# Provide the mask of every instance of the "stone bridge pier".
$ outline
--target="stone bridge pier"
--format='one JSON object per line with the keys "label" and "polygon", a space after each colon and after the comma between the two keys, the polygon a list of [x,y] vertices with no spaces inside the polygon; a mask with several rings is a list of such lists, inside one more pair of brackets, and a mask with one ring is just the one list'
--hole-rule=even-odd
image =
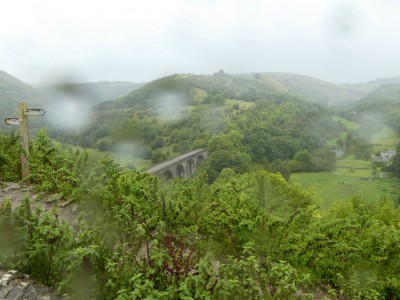
{"label": "stone bridge pier", "polygon": [[182,178],[187,179],[194,175],[198,166],[204,163],[208,156],[207,150],[203,149],[197,149],[173,159],[168,161],[163,162],[146,170],[150,173],[159,177],[175,179],[176,178]]}

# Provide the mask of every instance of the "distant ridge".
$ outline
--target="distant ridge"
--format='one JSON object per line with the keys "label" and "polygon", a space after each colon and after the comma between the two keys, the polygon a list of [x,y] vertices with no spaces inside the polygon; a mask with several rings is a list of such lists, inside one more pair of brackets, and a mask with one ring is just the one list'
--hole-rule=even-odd
{"label": "distant ridge", "polygon": [[[216,94],[222,94],[225,98],[242,100],[251,102],[264,99],[274,100],[289,97],[298,97],[310,102],[315,102],[325,106],[334,106],[352,103],[367,96],[371,92],[390,82],[400,80],[396,78],[390,79],[382,79],[372,82],[356,84],[341,84],[324,81],[307,75],[272,72],[260,73],[236,74],[227,74],[221,71],[212,75],[177,74],[157,79],[142,86],[128,95],[122,97],[114,101],[104,102],[98,106],[97,110],[103,110],[124,108],[128,108],[134,105],[138,105],[151,106],[158,94],[163,93],[175,93],[188,95],[201,94],[205,97],[205,95]],[[194,96],[195,99],[202,96]]]}
{"label": "distant ridge", "polygon": [[81,98],[98,111],[105,111],[117,109],[132,108],[139,106],[149,108],[159,107],[160,95],[168,94],[186,100],[185,106],[190,102],[202,102],[206,96],[218,95],[226,99],[240,100],[250,102],[262,100],[281,101],[298,98],[310,102],[314,102],[326,107],[331,106],[350,106],[355,102],[360,108],[360,103],[383,95],[397,97],[396,85],[400,84],[400,77],[390,78],[382,78],[365,83],[351,84],[342,84],[325,81],[306,75],[275,72],[267,72],[240,74],[228,74],[222,71],[211,75],[177,74],[157,79],[147,83],[135,83],[123,81],[108,81],[77,83],[61,83],[55,86],[36,85],[36,89],[6,72],[0,70],[0,128],[8,128],[1,120],[16,114],[18,103],[26,102],[28,106],[45,108],[59,99],[57,93],[65,93],[72,97]]}
{"label": "distant ridge", "polygon": [[75,95],[87,98],[95,105],[105,101],[116,99],[126,95],[146,84],[144,83],[135,83],[123,81],[100,81],[98,82],[70,83],[60,83],[51,85],[45,84],[35,85],[38,90],[39,90],[48,97],[55,93],[67,93],[71,95]]}
{"label": "distant ridge", "polygon": [[10,129],[10,126],[5,125],[4,120],[7,117],[16,117],[18,104],[22,102],[27,103],[29,107],[40,106],[46,103],[44,99],[37,90],[13,76],[3,71],[0,71],[0,128],[5,129]]}

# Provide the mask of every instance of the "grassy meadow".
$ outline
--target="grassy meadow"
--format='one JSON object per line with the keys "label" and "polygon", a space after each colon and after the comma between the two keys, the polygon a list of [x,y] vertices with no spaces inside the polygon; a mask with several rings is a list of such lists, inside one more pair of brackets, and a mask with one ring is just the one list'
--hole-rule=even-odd
{"label": "grassy meadow", "polygon": [[375,200],[387,195],[395,199],[400,199],[400,182],[398,179],[382,178],[377,178],[372,175],[372,169],[363,169],[338,167],[335,171],[331,172],[309,173],[295,173],[290,176],[290,184],[298,184],[304,187],[313,189],[321,200],[321,208],[327,208],[337,201],[342,200],[346,200],[355,195],[360,195],[369,200]]}
{"label": "grassy meadow", "polygon": [[396,134],[391,128],[383,124],[379,132],[374,133],[370,140],[370,141],[373,145],[374,152],[375,152],[386,149],[396,149],[396,146],[400,141],[399,137]]}
{"label": "grassy meadow", "polygon": [[[335,202],[339,200],[345,200],[355,195],[360,195],[370,200],[375,200],[386,195],[391,197],[396,200],[400,200],[400,180],[395,178],[390,178],[377,171],[375,175],[372,165],[372,161],[358,160],[351,156],[345,156],[338,159],[336,163],[336,169],[331,172],[309,173],[295,173],[290,176],[290,184],[298,184],[304,187],[313,188],[322,201],[321,208],[328,208]],[[370,137],[370,141],[373,147],[373,154],[384,149],[395,149],[399,142],[399,138],[392,129],[384,125],[382,125],[380,130],[376,132]],[[336,116],[335,115],[334,119],[341,122],[349,129],[355,129],[358,127],[357,123],[352,122]],[[335,141],[330,141],[333,147]]]}
{"label": "grassy meadow", "polygon": [[357,123],[343,118],[338,116],[334,116],[331,118],[335,121],[342,123],[347,129],[356,130],[360,125]]}

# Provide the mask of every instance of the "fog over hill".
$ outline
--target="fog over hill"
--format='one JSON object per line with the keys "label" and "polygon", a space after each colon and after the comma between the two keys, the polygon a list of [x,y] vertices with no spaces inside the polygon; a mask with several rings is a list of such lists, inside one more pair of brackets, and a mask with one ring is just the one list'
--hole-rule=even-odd
{"label": "fog over hill", "polygon": [[[340,84],[325,81],[305,75],[272,72],[243,74],[227,74],[221,70],[213,75],[177,74],[157,79],[146,84],[116,81],[109,81],[82,83],[60,82],[51,85],[45,84],[38,84],[33,87],[0,70],[0,108],[1,118],[14,117],[17,110],[18,103],[25,102],[31,107],[39,107],[45,109],[48,113],[45,118],[32,120],[32,127],[42,127],[46,121],[50,126],[64,126],[69,129],[83,126],[89,122],[92,108],[97,105],[96,110],[106,111],[111,109],[129,108],[139,104],[151,108],[162,109],[166,113],[182,105],[186,105],[191,101],[201,101],[208,95],[220,94],[227,99],[234,99],[252,102],[265,99],[280,101],[286,97],[298,97],[306,101],[315,102],[327,107],[332,106],[347,106],[352,103],[375,100],[383,88],[387,97],[391,92],[391,97],[397,97],[395,88],[388,91],[387,86],[395,85],[400,83],[400,77],[390,78],[381,78],[371,82],[354,84]],[[11,129],[2,122],[0,128]]]}
{"label": "fog over hill", "polygon": [[[17,117],[18,103],[24,102],[31,108],[42,108],[46,110],[47,114],[42,118],[31,118],[30,123],[30,127],[37,128],[42,127],[48,122],[52,124],[72,118],[77,119],[85,117],[90,113],[91,107],[104,101],[118,98],[127,94],[142,86],[144,83],[136,83],[116,81],[112,82],[105,81],[101,82],[79,83],[63,82],[59,82],[51,84],[33,84],[32,86],[3,71],[0,71],[0,117],[3,119],[9,117]],[[0,128],[7,130],[12,130],[17,128],[5,124],[1,121]]]}
{"label": "fog over hill", "polygon": [[56,93],[65,93],[73,95],[85,96],[89,100],[95,104],[114,99],[124,96],[139,88],[146,83],[136,83],[121,81],[101,81],[99,82],[92,82],[78,83],[62,82],[50,84],[34,84],[33,86],[49,98]]}
{"label": "fog over hill", "polygon": [[42,107],[46,102],[44,98],[41,93],[29,85],[25,83],[13,76],[7,73],[0,70],[0,129],[9,129],[7,130],[17,129],[13,126],[9,126],[5,124],[4,119],[10,117],[17,117],[18,109],[18,103],[22,102],[27,103],[29,107],[34,107],[38,106]]}
{"label": "fog over hill", "polygon": [[274,72],[242,74],[227,74],[221,70],[220,72],[213,75],[178,74],[161,78],[151,82],[139,89],[115,101],[105,102],[98,106],[98,110],[105,110],[119,108],[126,108],[132,105],[141,104],[148,106],[152,103],[157,103],[160,94],[176,93],[190,95],[196,98],[195,94],[202,90],[202,95],[220,93],[226,98],[231,99],[235,99],[253,102],[258,100],[279,98],[283,95],[297,96],[307,101],[319,103],[324,106],[328,106],[347,105],[364,98],[370,93],[384,85],[400,81],[400,78],[379,79],[371,82],[355,84],[341,84],[329,82],[308,76],[299,74],[278,73]]}

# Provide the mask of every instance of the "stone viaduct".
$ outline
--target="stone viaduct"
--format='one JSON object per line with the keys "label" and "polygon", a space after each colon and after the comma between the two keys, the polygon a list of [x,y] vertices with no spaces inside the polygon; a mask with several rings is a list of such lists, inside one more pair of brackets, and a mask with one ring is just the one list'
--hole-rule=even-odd
{"label": "stone viaduct", "polygon": [[168,161],[163,162],[148,169],[147,170],[148,173],[164,178],[170,178],[174,179],[180,177],[185,179],[189,178],[194,175],[198,166],[204,163],[208,156],[207,150],[203,149],[197,149],[173,159]]}

